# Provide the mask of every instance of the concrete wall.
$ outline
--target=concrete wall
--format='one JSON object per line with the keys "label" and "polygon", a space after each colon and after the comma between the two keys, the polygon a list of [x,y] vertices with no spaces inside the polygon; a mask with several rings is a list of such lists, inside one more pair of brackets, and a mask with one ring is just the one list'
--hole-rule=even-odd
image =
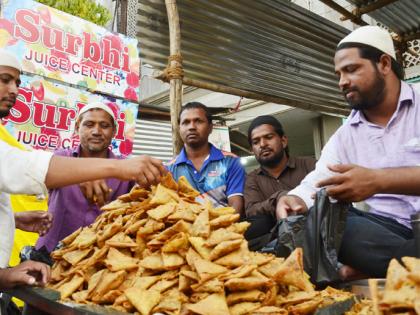
{"label": "concrete wall", "polygon": [[319,159],[322,149],[329,139],[342,124],[343,122],[343,118],[331,116],[323,115],[322,116],[315,118],[313,126],[313,138],[315,151],[315,155],[316,159]]}

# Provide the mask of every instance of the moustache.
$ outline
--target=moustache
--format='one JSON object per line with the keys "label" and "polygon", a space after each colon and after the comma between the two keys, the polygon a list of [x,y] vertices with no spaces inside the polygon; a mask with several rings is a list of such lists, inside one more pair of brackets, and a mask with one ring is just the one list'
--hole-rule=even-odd
{"label": "moustache", "polygon": [[0,101],[4,102],[3,101],[15,103],[17,98],[18,97],[4,97],[0,99]]}
{"label": "moustache", "polygon": [[358,92],[358,89],[356,88],[349,88],[345,89],[341,92],[345,95],[351,92]]}

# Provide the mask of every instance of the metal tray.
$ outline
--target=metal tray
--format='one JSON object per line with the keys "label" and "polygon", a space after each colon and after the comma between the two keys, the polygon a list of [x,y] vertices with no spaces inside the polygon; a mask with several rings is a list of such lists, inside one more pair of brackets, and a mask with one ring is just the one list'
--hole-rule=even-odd
{"label": "metal tray", "polygon": [[[364,279],[362,280],[358,280],[346,282],[339,285],[339,288],[353,293],[357,296],[361,298],[366,298],[370,299],[371,297],[370,291],[369,288],[368,279]],[[377,279],[378,283],[378,287],[379,289],[383,289],[385,285],[385,279]]]}
{"label": "metal tray", "polygon": [[341,315],[350,310],[352,307],[357,301],[356,297],[353,297],[341,302],[338,302],[328,306],[319,309],[313,314],[316,315]]}
{"label": "metal tray", "polygon": [[[54,315],[58,314],[63,315],[128,315],[126,313],[96,305],[85,305],[69,303],[64,303],[59,301],[60,295],[58,291],[45,288],[31,287],[20,287],[7,291],[6,293],[22,300],[30,306],[30,311],[28,310],[25,314],[32,315],[39,315],[50,314]],[[316,311],[314,315],[340,315],[351,309],[357,298],[350,298],[350,299],[327,306]]]}
{"label": "metal tray", "polygon": [[35,313],[41,314],[66,315],[128,315],[125,313],[100,306],[75,304],[65,304],[59,301],[60,295],[57,291],[45,288],[31,287],[19,287],[5,292],[8,294],[26,302],[30,307],[31,311],[27,310],[26,314],[31,315],[36,315]]}

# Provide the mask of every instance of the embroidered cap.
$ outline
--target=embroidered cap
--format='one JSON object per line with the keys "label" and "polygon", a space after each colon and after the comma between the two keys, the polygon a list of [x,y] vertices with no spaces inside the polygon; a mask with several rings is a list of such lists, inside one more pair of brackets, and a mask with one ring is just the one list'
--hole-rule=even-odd
{"label": "embroidered cap", "polygon": [[20,71],[22,70],[22,66],[21,63],[13,54],[8,51],[4,49],[0,49],[0,66],[8,66],[16,69]]}
{"label": "embroidered cap", "polygon": [[101,109],[108,113],[111,116],[114,123],[115,125],[116,123],[116,118],[111,108],[105,104],[100,102],[93,102],[83,107],[79,112],[78,118],[79,117],[86,112],[93,109]]}
{"label": "embroidered cap", "polygon": [[393,40],[389,32],[377,26],[362,26],[353,31],[339,42],[338,46],[344,43],[358,43],[363,44],[374,47],[383,52],[389,55],[396,60],[396,56],[394,47]]}

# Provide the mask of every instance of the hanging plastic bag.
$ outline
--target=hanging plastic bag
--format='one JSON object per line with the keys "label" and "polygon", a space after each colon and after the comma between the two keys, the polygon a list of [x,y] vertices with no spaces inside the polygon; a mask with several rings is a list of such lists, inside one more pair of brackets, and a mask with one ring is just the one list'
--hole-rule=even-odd
{"label": "hanging plastic bag", "polygon": [[347,214],[350,204],[338,203],[331,203],[324,189],[317,193],[314,205],[306,214],[302,215],[291,216],[278,222],[277,229],[277,239],[274,246],[274,252],[277,256],[286,257],[297,247],[303,248],[304,258],[304,267],[306,272],[310,275],[312,283],[321,287],[340,280],[338,272],[339,268],[338,255],[345,226]]}

